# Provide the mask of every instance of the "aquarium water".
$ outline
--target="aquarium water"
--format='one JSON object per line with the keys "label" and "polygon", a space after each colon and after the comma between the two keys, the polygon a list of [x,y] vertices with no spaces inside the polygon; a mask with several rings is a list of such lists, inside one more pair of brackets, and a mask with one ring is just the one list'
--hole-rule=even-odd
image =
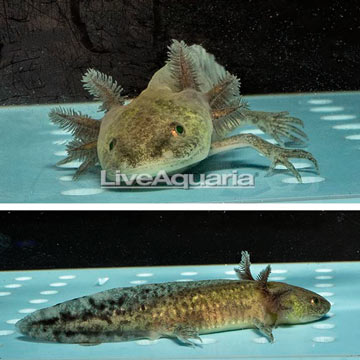
{"label": "aquarium water", "polygon": [[[71,135],[50,123],[48,113],[55,105],[8,106],[0,108],[0,124],[1,130],[0,157],[1,166],[0,189],[0,203],[144,203],[219,202],[307,202],[358,202],[360,198],[360,183],[359,178],[360,158],[360,92],[337,92],[282,95],[250,96],[245,98],[253,110],[274,111],[289,111],[290,115],[300,118],[305,122],[305,130],[310,140],[301,148],[311,152],[319,163],[321,174],[317,174],[309,160],[291,159],[294,166],[299,169],[304,183],[298,183],[296,179],[290,172],[279,166],[273,175],[268,176],[269,160],[262,156],[252,149],[238,149],[207,158],[189,171],[196,174],[226,174],[234,172],[253,175],[255,183],[254,187],[214,187],[182,189],[169,188],[143,189],[110,189],[102,188],[100,182],[100,168],[89,172],[76,181],[71,180],[80,162],[73,162],[56,167],[57,162],[66,156],[66,144],[71,140]],[[65,104],[64,107],[70,107],[96,118],[102,118],[97,110],[99,103],[82,103],[80,104]],[[234,133],[251,132],[273,142],[275,141],[255,127],[238,128]]]}
{"label": "aquarium water", "polygon": [[[64,344],[45,342],[38,342],[15,332],[15,322],[36,310],[78,297],[117,287],[135,286],[144,284],[173,281],[190,281],[208,279],[236,279],[233,265],[114,268],[45,270],[39,271],[16,271],[0,272],[0,358],[8,360],[29,360],[112,359],[135,359],[139,360],[152,359],[247,359],[351,359],[359,356],[360,280],[360,262],[331,262],[329,263],[285,263],[273,264],[270,280],[285,282],[312,290],[323,296],[331,302],[331,311],[322,319],[312,323],[277,327],[273,332],[276,341],[272,344],[256,330],[248,329],[201,335],[203,343],[193,348],[167,338],[152,341],[145,339],[134,341],[102,344],[94,346],[82,346],[75,344]],[[257,273],[263,269],[265,265],[255,264],[252,272]]]}

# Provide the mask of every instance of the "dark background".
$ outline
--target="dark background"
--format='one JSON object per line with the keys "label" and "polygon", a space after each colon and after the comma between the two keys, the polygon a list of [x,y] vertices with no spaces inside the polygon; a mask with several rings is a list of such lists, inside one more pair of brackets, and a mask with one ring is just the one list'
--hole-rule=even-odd
{"label": "dark background", "polygon": [[260,93],[359,90],[360,84],[360,6],[358,0],[349,1],[262,0],[53,0],[0,0],[0,104],[15,104],[83,101],[89,99],[80,82],[81,77],[88,67],[94,67],[115,77],[131,97],[145,88],[153,73],[163,65],[166,58],[166,48],[172,38],[202,45],[210,52],[215,54],[219,62],[242,79],[242,92],[246,94]]}
{"label": "dark background", "polygon": [[360,216],[358,212],[180,212],[120,212],[0,212],[0,266],[1,270],[20,269],[99,267],[142,266],[194,264],[212,264],[237,263],[240,259],[241,250],[248,250],[254,263],[290,262],[299,261],[303,262],[360,260]]}

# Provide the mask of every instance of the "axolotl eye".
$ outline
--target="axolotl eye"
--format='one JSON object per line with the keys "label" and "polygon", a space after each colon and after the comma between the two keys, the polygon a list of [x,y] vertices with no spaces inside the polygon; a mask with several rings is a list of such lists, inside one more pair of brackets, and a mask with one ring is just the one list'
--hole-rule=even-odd
{"label": "axolotl eye", "polygon": [[110,143],[109,144],[109,150],[112,151],[116,143],[116,139],[112,139]]}
{"label": "axolotl eye", "polygon": [[176,137],[179,136],[183,136],[185,134],[185,130],[183,126],[181,124],[175,123],[173,125],[172,123],[171,132],[172,136]]}
{"label": "axolotl eye", "polygon": [[310,303],[315,306],[319,304],[319,298],[315,297],[314,297],[310,299]]}

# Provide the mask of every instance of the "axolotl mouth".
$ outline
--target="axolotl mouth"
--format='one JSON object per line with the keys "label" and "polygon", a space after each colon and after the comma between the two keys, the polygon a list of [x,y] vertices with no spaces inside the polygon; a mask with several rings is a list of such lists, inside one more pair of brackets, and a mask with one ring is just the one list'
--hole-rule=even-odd
{"label": "axolotl mouth", "polygon": [[206,155],[202,155],[200,150],[196,149],[196,151],[192,152],[190,156],[181,158],[174,157],[173,151],[167,150],[158,161],[151,161],[148,163],[144,163],[139,166],[132,167],[126,162],[117,167],[110,168],[106,169],[106,178],[110,180],[117,180],[120,174],[124,175],[128,178],[131,177],[144,175],[152,178],[165,173],[170,176],[174,174],[181,173],[194,166],[208,156]]}

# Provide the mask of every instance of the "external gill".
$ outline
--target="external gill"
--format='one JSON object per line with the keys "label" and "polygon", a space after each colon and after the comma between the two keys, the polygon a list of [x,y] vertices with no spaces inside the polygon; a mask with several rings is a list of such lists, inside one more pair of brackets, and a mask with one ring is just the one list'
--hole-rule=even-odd
{"label": "external gill", "polygon": [[[51,121],[62,129],[71,133],[75,137],[67,146],[67,150],[68,156],[64,159],[58,162],[57,165],[65,164],[74,160],[80,160],[82,163],[72,178],[75,180],[89,169],[99,162],[97,151],[97,142],[101,124],[101,120],[97,120],[74,110],[58,107],[50,111],[49,117]],[[120,95],[123,90],[121,86],[109,76],[93,69],[89,69],[84,75],[82,81],[86,90],[97,100],[102,101],[99,111],[103,111],[107,112],[112,106],[118,105],[123,106],[126,98]]]}

